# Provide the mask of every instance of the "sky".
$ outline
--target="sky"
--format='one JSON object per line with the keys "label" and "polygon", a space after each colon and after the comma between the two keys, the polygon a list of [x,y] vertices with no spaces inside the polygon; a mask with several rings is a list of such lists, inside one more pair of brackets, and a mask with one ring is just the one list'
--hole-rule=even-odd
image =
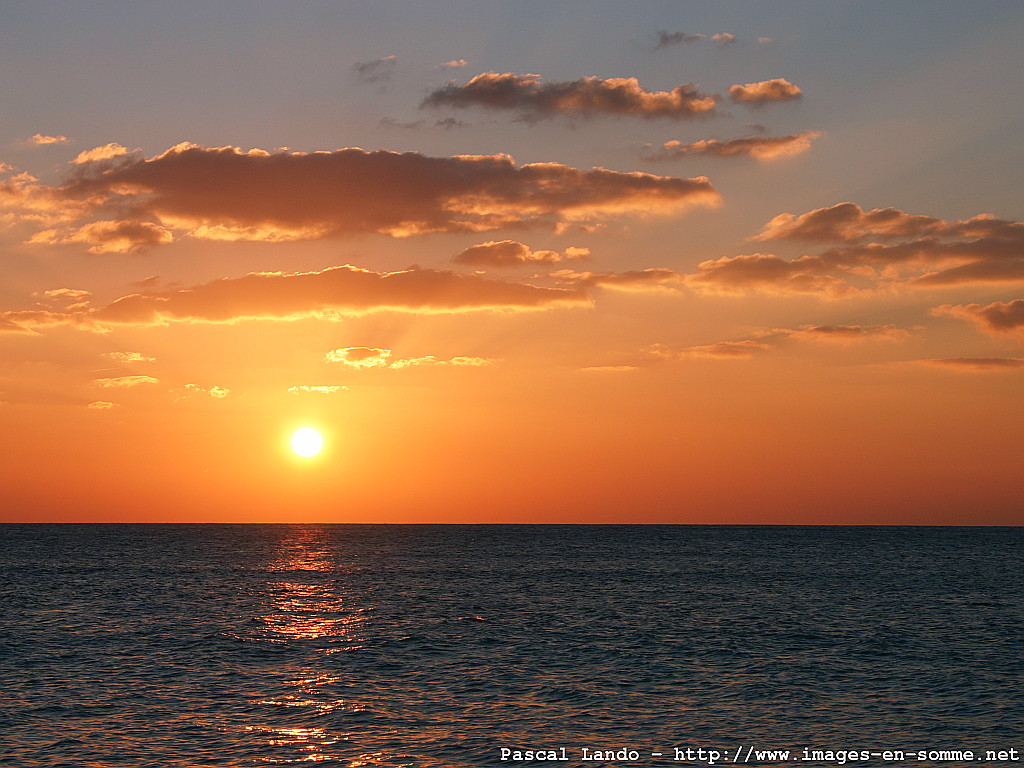
{"label": "sky", "polygon": [[[1017,2],[497,2],[64,2],[14,0],[0,15],[0,522],[612,523],[1018,525],[1024,522],[1022,452],[1024,369],[1024,104],[1020,98],[1024,4]],[[310,458],[295,454],[288,439],[300,427],[319,431],[324,449]]]}

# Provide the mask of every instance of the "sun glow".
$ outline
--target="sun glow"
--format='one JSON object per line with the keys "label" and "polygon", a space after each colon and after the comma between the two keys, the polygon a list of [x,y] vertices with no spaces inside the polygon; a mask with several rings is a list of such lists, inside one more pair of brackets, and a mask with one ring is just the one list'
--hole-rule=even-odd
{"label": "sun glow", "polygon": [[311,457],[316,455],[323,449],[323,439],[320,433],[312,428],[306,427],[296,431],[292,436],[290,441],[292,450],[298,455],[302,457]]}

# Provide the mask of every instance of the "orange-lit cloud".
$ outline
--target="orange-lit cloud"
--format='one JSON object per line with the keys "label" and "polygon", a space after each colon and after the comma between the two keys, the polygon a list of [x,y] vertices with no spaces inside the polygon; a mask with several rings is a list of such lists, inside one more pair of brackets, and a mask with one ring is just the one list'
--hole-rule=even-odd
{"label": "orange-lit cloud", "polygon": [[983,332],[990,335],[1017,335],[1024,341],[1024,299],[1018,299],[1008,302],[996,302],[986,305],[977,304],[957,305],[946,304],[932,309],[931,314],[943,315],[971,322]]}
{"label": "orange-lit cloud", "polygon": [[790,101],[802,98],[802,92],[800,88],[784,78],[775,78],[775,79],[739,85],[730,86],[728,93],[733,102],[750,104],[755,106],[771,102]]}
{"label": "orange-lit cloud", "polygon": [[670,91],[649,92],[643,89],[636,78],[610,78],[586,77],[571,81],[543,81],[539,75],[487,72],[476,76],[464,85],[451,83],[432,92],[421,102],[424,107],[480,107],[503,110],[517,110],[528,118],[542,118],[556,115],[587,116],[613,115],[652,118],[687,118],[711,114],[715,107],[715,97],[697,91],[693,84],[681,85]]}
{"label": "orange-lit cloud", "polygon": [[29,143],[37,145],[46,145],[65,144],[70,143],[70,139],[66,136],[60,135],[55,136],[36,133],[30,138]]}
{"label": "orange-lit cloud", "polygon": [[180,400],[188,397],[194,395],[208,396],[215,399],[223,399],[229,395],[230,390],[216,385],[205,387],[195,384],[187,383],[175,393],[175,399]]}
{"label": "orange-lit cloud", "polygon": [[104,354],[105,357],[124,363],[139,362],[154,362],[155,358],[143,354],[138,352],[109,352]]}
{"label": "orange-lit cloud", "polygon": [[794,262],[787,261],[772,254],[755,253],[704,261],[697,265],[697,272],[684,277],[689,284],[697,289],[718,293],[737,294],[753,291],[776,293],[818,294],[825,296],[841,296],[854,290],[848,283],[832,275],[818,273],[798,260]]}
{"label": "orange-lit cloud", "polygon": [[109,143],[106,145],[83,151],[72,160],[70,162],[77,165],[107,161],[120,157],[128,156],[132,151],[122,145],[115,143]]}
{"label": "orange-lit cloud", "polygon": [[911,331],[891,325],[804,325],[797,328],[773,328],[758,332],[750,338],[717,342],[710,344],[675,348],[665,345],[655,345],[646,349],[644,353],[647,360],[660,361],[690,358],[731,359],[735,360],[748,359],[758,354],[776,350],[786,345],[805,342],[847,345],[866,342],[901,342],[911,337]]}
{"label": "orange-lit cloud", "polygon": [[[9,194],[21,206],[81,221],[102,209],[106,221],[87,223],[71,235],[37,234],[40,242],[90,241],[94,249],[123,250],[169,242],[175,229],[203,239],[282,241],[334,237],[372,232],[401,237],[430,232],[481,232],[508,226],[562,226],[572,223],[591,224],[626,214],[673,214],[693,204],[716,205],[720,197],[705,177],[681,178],[600,169],[582,170],[555,163],[537,163],[519,166],[507,155],[436,158],[412,152],[366,151],[356,148],[310,153],[243,151],[235,147],[208,148],[183,143],[149,160],[135,153],[81,162],[61,187],[48,187],[33,179],[7,182]],[[110,220],[110,210],[122,212],[117,224]],[[4,204],[5,185],[0,185],[0,205]]]}
{"label": "orange-lit cloud", "polygon": [[730,33],[719,33],[711,36],[712,41],[722,48],[730,46],[736,43],[737,39],[735,35]]}
{"label": "orange-lit cloud", "polygon": [[70,232],[62,233],[54,229],[40,231],[30,238],[29,243],[58,244],[83,243],[91,244],[87,251],[94,254],[113,253],[134,253],[149,247],[171,243],[174,239],[173,234],[167,229],[151,222],[131,220],[122,221],[98,221],[87,224]]}
{"label": "orange-lit cloud", "polygon": [[453,261],[469,265],[499,267],[514,267],[542,263],[554,263],[567,259],[575,260],[589,258],[590,250],[586,248],[568,247],[561,254],[551,250],[532,250],[526,245],[520,242],[511,240],[490,241],[469,247],[453,257]]}
{"label": "orange-lit cloud", "polygon": [[87,404],[87,409],[98,410],[109,410],[117,406],[117,404],[112,402],[106,401],[95,401]]}
{"label": "orange-lit cloud", "polygon": [[103,388],[130,388],[144,384],[151,384],[158,383],[158,379],[150,376],[142,375],[119,376],[121,377],[100,378],[94,379],[94,383]]}
{"label": "orange-lit cloud", "polygon": [[440,65],[443,68],[461,68],[467,66],[468,62],[464,59],[452,59]]}
{"label": "orange-lit cloud", "polygon": [[662,151],[648,155],[645,159],[652,160],[672,159],[695,155],[705,155],[721,157],[750,157],[760,160],[769,160],[796,155],[808,150],[813,140],[821,136],[820,132],[804,133],[773,137],[747,137],[728,140],[703,140],[686,144],[675,140],[668,141],[662,146]]}
{"label": "orange-lit cloud", "polygon": [[579,272],[567,269],[560,270],[550,273],[551,277],[558,279],[561,283],[584,288],[600,287],[628,291],[640,291],[663,290],[671,286],[682,283],[684,276],[673,270],[662,268],[650,268],[642,270],[634,270],[622,272]]}
{"label": "orange-lit cloud", "polygon": [[332,350],[325,355],[325,361],[339,363],[355,369],[379,368],[398,369],[417,366],[458,366],[479,367],[494,364],[494,359],[472,356],[458,356],[447,359],[440,359],[430,355],[413,358],[403,358],[391,359],[392,351],[387,349],[362,347],[351,347]]}
{"label": "orange-lit cloud", "polygon": [[843,203],[797,216],[787,213],[774,217],[754,239],[843,243],[836,247],[788,261],[771,254],[755,254],[723,258],[698,264],[698,272],[686,278],[698,287],[726,292],[757,290],[835,295],[885,286],[919,288],[991,283],[1024,282],[1024,224],[983,214],[966,220],[948,221],[928,216],[908,214],[893,208],[865,211],[853,203]]}
{"label": "orange-lit cloud", "polygon": [[347,390],[347,387],[340,385],[297,385],[289,388],[287,391],[292,394],[316,394],[325,395],[334,394],[338,392]]}
{"label": "orange-lit cloud", "polygon": [[580,290],[546,288],[430,269],[413,268],[399,272],[381,273],[350,266],[341,266],[305,273],[252,273],[240,278],[226,278],[184,289],[162,292],[138,293],[119,298],[104,307],[67,312],[32,310],[0,312],[0,320],[31,328],[59,325],[75,325],[96,331],[112,325],[160,325],[172,322],[231,322],[247,319],[291,320],[314,317],[326,319],[384,310],[426,313],[441,313],[480,310],[523,310],[590,304],[590,299]]}

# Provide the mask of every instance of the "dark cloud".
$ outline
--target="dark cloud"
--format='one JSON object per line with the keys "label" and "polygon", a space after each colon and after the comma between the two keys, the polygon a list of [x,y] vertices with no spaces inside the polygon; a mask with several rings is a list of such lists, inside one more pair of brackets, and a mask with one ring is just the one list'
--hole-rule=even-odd
{"label": "dark cloud", "polygon": [[[108,237],[126,238],[132,226],[136,243],[164,241],[168,230],[183,230],[193,237],[207,239],[280,241],[334,237],[373,232],[399,237],[429,232],[481,232],[508,226],[556,226],[571,223],[592,223],[628,213],[674,213],[691,204],[716,204],[719,196],[705,177],[688,179],[596,169],[582,170],[555,163],[537,163],[519,166],[507,155],[436,158],[412,152],[366,151],[356,148],[310,153],[269,152],[231,147],[209,148],[183,143],[149,160],[133,154],[82,164],[59,189],[35,183],[27,196],[59,202],[82,219],[91,211],[120,212],[121,222],[105,222]],[[45,242],[101,237],[92,223],[87,236],[79,229],[63,235],[56,231],[38,236]]]}
{"label": "dark cloud", "polygon": [[739,85],[734,85],[729,88],[729,96],[734,102],[750,104],[754,106],[772,102],[790,101],[802,98],[802,92],[800,88],[784,78],[775,78],[775,79]]}
{"label": "dark cloud", "polygon": [[808,150],[812,141],[822,135],[818,131],[774,137],[747,137],[728,140],[703,140],[686,144],[673,140],[665,143],[660,152],[650,154],[644,159],[651,160],[676,159],[696,155],[704,155],[720,157],[749,157],[759,160],[770,160],[799,154]]}
{"label": "dark cloud", "polygon": [[655,50],[667,47],[675,46],[680,44],[697,42],[705,38],[705,34],[689,34],[679,31],[673,32],[669,32],[665,30],[660,30],[655,33],[659,41],[655,46]]}
{"label": "dark cloud", "polygon": [[353,65],[353,70],[361,83],[378,83],[390,80],[394,73],[397,60],[397,56],[391,55],[380,58],[357,63]]}
{"label": "dark cloud", "polygon": [[481,107],[490,109],[519,111],[526,118],[535,119],[559,115],[588,117],[609,115],[651,118],[688,118],[710,115],[715,109],[715,97],[699,92],[693,84],[681,85],[670,91],[649,92],[643,89],[636,78],[610,78],[586,77],[571,81],[543,81],[539,75],[486,72],[475,77],[465,84],[450,83],[430,93],[420,105],[426,107]]}

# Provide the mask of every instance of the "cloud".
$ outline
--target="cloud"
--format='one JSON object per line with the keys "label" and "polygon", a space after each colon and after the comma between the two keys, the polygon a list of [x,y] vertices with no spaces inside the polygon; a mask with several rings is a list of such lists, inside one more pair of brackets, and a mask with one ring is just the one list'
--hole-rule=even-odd
{"label": "cloud", "polygon": [[853,288],[841,279],[827,274],[819,274],[807,268],[800,262],[790,262],[771,254],[757,253],[704,261],[698,264],[697,272],[685,276],[686,282],[697,289],[720,293],[737,294],[753,291],[776,293],[814,294],[829,296],[839,296],[852,292]]}
{"label": "cloud", "polygon": [[135,253],[150,247],[171,243],[174,239],[173,234],[167,229],[159,225],[145,221],[126,220],[122,221],[102,221],[92,222],[70,232],[63,234],[54,229],[40,231],[31,237],[28,242],[35,244],[59,244],[86,243],[91,244],[87,251],[94,254],[115,253]]}
{"label": "cloud", "polygon": [[130,375],[126,376],[107,378],[100,378],[94,379],[94,383],[103,388],[130,388],[144,384],[154,384],[160,381],[154,377],[143,375]]}
{"label": "cloud", "polygon": [[720,33],[712,35],[711,40],[722,48],[728,47],[735,44],[737,40],[736,36],[730,33]]}
{"label": "cloud", "polygon": [[747,137],[728,140],[703,140],[686,144],[675,140],[667,141],[660,152],[649,155],[644,159],[651,160],[675,159],[693,155],[706,155],[720,157],[736,157],[745,156],[764,161],[800,154],[808,150],[813,140],[821,136],[819,131],[773,137]]}
{"label": "cloud", "polygon": [[341,348],[329,351],[325,356],[325,361],[340,363],[357,369],[375,367],[386,367],[392,350],[378,348],[358,347],[349,348]]}
{"label": "cloud", "polygon": [[528,120],[560,115],[588,117],[609,115],[651,118],[688,118],[710,115],[715,107],[715,97],[697,91],[693,84],[681,85],[670,91],[648,92],[643,89],[636,78],[610,78],[586,77],[571,81],[542,81],[539,75],[487,72],[476,76],[464,85],[451,83],[430,93],[420,105],[426,107],[481,107],[500,110],[519,110]]}
{"label": "cloud", "polygon": [[771,102],[790,101],[802,98],[802,92],[800,88],[784,78],[775,78],[775,79],[739,85],[730,86],[728,93],[733,102],[750,104],[755,106]]}
{"label": "cloud", "polygon": [[287,391],[292,394],[333,394],[338,392],[347,390],[348,388],[342,385],[299,385],[290,387]]}
{"label": "cloud", "polygon": [[675,348],[665,345],[655,345],[646,349],[643,353],[648,361],[666,361],[693,358],[744,360],[794,343],[815,342],[846,345],[869,342],[901,342],[912,336],[908,330],[889,325],[804,325],[797,328],[773,328],[758,332],[749,338],[717,342],[709,344]]}
{"label": "cloud", "polygon": [[765,45],[771,44],[773,42],[773,38],[769,37],[758,37],[756,41],[760,44]]}
{"label": "cloud", "polygon": [[351,347],[332,350],[325,355],[326,362],[337,362],[356,369],[378,368],[397,369],[419,366],[438,366],[479,367],[494,364],[494,359],[472,356],[458,356],[447,359],[439,359],[431,355],[412,358],[400,358],[391,360],[391,350],[378,348],[358,347]]}
{"label": "cloud", "polygon": [[81,165],[112,160],[116,158],[128,156],[132,151],[122,145],[115,143],[109,143],[102,146],[83,151],[72,160],[71,164]]}
{"label": "cloud", "polygon": [[579,272],[567,269],[559,270],[549,274],[561,283],[584,288],[600,287],[627,291],[655,291],[664,290],[675,284],[681,283],[684,278],[680,273],[664,268],[649,268],[649,269],[620,272]]}
{"label": "cloud", "polygon": [[854,203],[846,202],[798,215],[786,213],[774,217],[754,239],[762,241],[782,240],[812,242],[837,242],[842,244],[815,255],[805,255],[791,262],[779,262],[795,274],[810,276],[840,276],[850,287],[854,281],[916,288],[1024,281],[1024,224],[984,214],[965,220],[948,221],[925,215],[909,214],[894,208],[863,210]]}
{"label": "cloud", "polygon": [[104,356],[122,363],[143,362],[155,362],[155,358],[144,355],[138,352],[107,352]]}
{"label": "cloud", "polygon": [[488,310],[519,311],[569,306],[589,306],[590,300],[581,290],[538,287],[439,270],[412,268],[398,272],[380,273],[347,265],[300,273],[252,273],[240,278],[225,278],[183,289],[130,294],[101,307],[68,312],[33,310],[0,312],[0,320],[30,328],[72,324],[88,330],[101,331],[116,325],[162,325],[172,322],[227,323],[250,319],[293,320],[308,318],[332,319],[378,311],[441,313]]}
{"label": "cloud", "polygon": [[971,322],[981,331],[991,336],[1008,335],[1018,335],[1024,342],[1024,299],[1017,299],[1007,302],[996,302],[986,305],[977,304],[957,305],[946,304],[930,310],[931,314],[939,316],[947,316]]}
{"label": "cloud", "polygon": [[112,402],[106,401],[95,401],[87,404],[87,409],[98,410],[108,410],[116,407],[118,405]]}
{"label": "cloud", "polygon": [[391,55],[380,58],[356,63],[352,67],[360,83],[371,83],[386,82],[392,78],[397,64],[397,56]]}
{"label": "cloud", "polygon": [[680,44],[696,42],[705,38],[705,34],[689,34],[679,31],[673,32],[669,32],[665,30],[658,30],[656,34],[658,41],[655,47],[656,50],[666,47],[675,46]]}
{"label": "cloud", "polygon": [[441,68],[461,68],[467,66],[468,62],[464,59],[452,59],[440,65]]}
{"label": "cloud", "polygon": [[914,362],[921,364],[971,372],[1003,371],[1017,368],[1024,367],[1024,358],[984,357],[960,357],[958,358],[943,358],[919,360]]}
{"label": "cloud", "polygon": [[46,145],[65,144],[70,143],[71,140],[67,137],[62,135],[53,136],[36,133],[29,139],[29,143],[36,145]]}
{"label": "cloud", "polygon": [[224,399],[230,393],[229,389],[218,386],[203,387],[196,384],[189,383],[184,385],[175,395],[175,400],[181,400],[193,395],[199,395],[208,396],[217,399]]}
{"label": "cloud", "polygon": [[547,250],[534,251],[521,242],[510,240],[490,241],[469,247],[452,258],[455,262],[469,265],[499,267],[515,267],[525,265],[543,263],[556,263],[565,259],[583,259],[589,257],[591,251],[587,248],[573,247],[566,248],[560,255],[557,251]]}
{"label": "cloud", "polygon": [[[244,151],[236,147],[209,148],[184,143],[150,159],[134,154],[78,165],[60,187],[48,187],[31,178],[0,184],[0,201],[33,221],[43,214],[79,224],[74,234],[37,233],[38,242],[90,241],[94,249],[123,250],[169,242],[175,229],[199,239],[284,241],[379,233],[400,237],[431,232],[482,232],[509,226],[563,227],[575,223],[590,225],[624,214],[673,214],[693,204],[716,205],[720,198],[705,176],[688,179],[602,169],[582,170],[556,163],[536,163],[519,166],[507,155],[436,158],[413,152],[366,151],[357,148],[315,153]],[[81,224],[102,210],[104,221]]]}

